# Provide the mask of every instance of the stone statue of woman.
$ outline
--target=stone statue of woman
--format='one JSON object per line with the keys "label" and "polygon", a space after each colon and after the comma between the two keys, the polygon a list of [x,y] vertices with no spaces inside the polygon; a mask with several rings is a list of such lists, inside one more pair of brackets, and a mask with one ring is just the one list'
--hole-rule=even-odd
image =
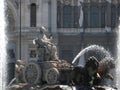
{"label": "stone statue of woman", "polygon": [[[46,30],[45,27],[41,26],[43,27],[40,27],[40,32],[37,39],[33,40],[33,42],[37,47],[38,54],[38,58],[44,57],[41,59],[44,59],[48,61],[49,60],[58,60],[57,51],[57,49],[55,45],[53,45],[55,44],[51,42],[52,39],[47,37],[46,33],[45,35]],[[41,50],[44,49],[46,50]]]}

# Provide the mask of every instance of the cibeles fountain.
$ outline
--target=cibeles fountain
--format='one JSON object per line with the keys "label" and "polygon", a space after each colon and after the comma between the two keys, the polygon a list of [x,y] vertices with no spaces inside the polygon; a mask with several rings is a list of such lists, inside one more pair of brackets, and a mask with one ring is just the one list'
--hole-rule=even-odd
{"label": "cibeles fountain", "polygon": [[[22,60],[17,60],[16,65],[15,72],[15,76],[8,85],[7,87],[6,85],[6,90],[117,90],[117,89],[114,82],[114,75],[112,75],[111,70],[115,69],[115,60],[107,50],[101,46],[97,45],[91,45],[85,48],[79,52],[71,63],[69,63],[65,60],[60,60],[57,54],[57,48],[55,44],[53,43],[51,38],[47,38],[49,37],[45,34],[46,29],[43,27],[42,28],[41,26],[39,35],[35,40],[34,38],[33,43],[35,46],[37,51],[37,55],[38,57],[36,61],[30,61],[26,62]],[[91,53],[91,52],[94,54],[88,57],[81,58],[83,55]],[[80,18],[79,21],[80,26],[82,25],[82,21]],[[81,10],[81,19],[83,15],[82,9]],[[83,0],[78,0],[79,2],[83,2]],[[110,3],[111,3],[111,0],[106,0]],[[5,65],[5,63],[6,62],[1,62],[4,63],[3,65]],[[98,59],[97,55],[98,56],[100,57]],[[119,50],[118,48],[118,52],[119,54]],[[82,3],[78,4],[81,5],[81,4]],[[119,83],[118,81],[117,85]],[[3,89],[4,88],[0,89],[3,90]]]}
{"label": "cibeles fountain", "polygon": [[[15,73],[15,77],[10,83],[7,87],[8,90],[102,90],[108,90],[108,89],[112,90],[116,90],[116,88],[114,82],[114,77],[111,73],[110,75],[110,70],[115,68],[115,65],[114,60],[111,56],[109,52],[102,47],[97,45],[92,45],[87,47],[79,52],[78,54],[71,63],[69,63],[65,60],[60,60],[57,54],[57,48],[50,38],[45,34],[46,29],[42,26],[40,29],[39,37],[33,40],[33,44],[35,45],[37,52],[38,59],[36,61],[32,61],[26,62],[22,60],[17,60]],[[101,57],[97,58],[94,54],[86,58],[82,59],[84,61],[84,65],[81,65],[81,63],[77,63],[80,57],[86,53],[92,53],[90,52],[94,52]]]}

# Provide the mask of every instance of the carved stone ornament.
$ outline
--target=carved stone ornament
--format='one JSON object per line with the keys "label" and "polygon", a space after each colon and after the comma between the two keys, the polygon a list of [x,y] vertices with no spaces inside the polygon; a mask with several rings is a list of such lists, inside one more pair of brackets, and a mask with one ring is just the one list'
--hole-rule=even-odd
{"label": "carved stone ornament", "polygon": [[38,1],[36,0],[30,0],[30,3],[36,3]]}
{"label": "carved stone ornament", "polygon": [[23,72],[23,78],[25,83],[31,84],[35,84],[40,83],[41,73],[41,68],[40,67],[37,63],[33,62],[29,62],[28,65],[27,64]]}
{"label": "carved stone ornament", "polygon": [[93,2],[97,2],[99,0],[90,0]]}
{"label": "carved stone ornament", "polygon": [[46,82],[49,84],[56,84],[57,82],[58,77],[59,73],[59,71],[55,68],[51,68],[47,70],[45,76]]}
{"label": "carved stone ornament", "polygon": [[62,3],[64,3],[66,5],[72,4],[72,0],[57,0],[60,1]]}
{"label": "carved stone ornament", "polygon": [[72,0],[63,0],[63,3],[67,5],[70,4],[71,4]]}
{"label": "carved stone ornament", "polygon": [[59,1],[64,4],[67,5],[74,5],[72,6],[78,5],[78,0],[56,0]]}

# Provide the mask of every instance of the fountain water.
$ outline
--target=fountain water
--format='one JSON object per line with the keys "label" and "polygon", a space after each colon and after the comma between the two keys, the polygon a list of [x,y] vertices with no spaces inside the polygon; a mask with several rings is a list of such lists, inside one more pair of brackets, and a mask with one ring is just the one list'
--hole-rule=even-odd
{"label": "fountain water", "polygon": [[[104,72],[104,74],[101,74],[102,78],[104,81],[101,83],[104,85],[114,86],[114,81],[110,81],[112,80],[106,78],[106,80],[103,76],[110,74],[109,75],[113,76],[114,79],[114,74],[112,74],[116,71],[114,70],[115,66],[115,62],[109,51],[108,51],[101,46],[96,45],[92,45],[87,47],[86,48],[79,52],[75,58],[74,59],[72,63],[74,65],[78,64],[76,65],[80,66],[84,66],[85,64],[84,60],[85,61],[87,60],[84,59],[79,59],[79,58],[85,54],[88,54],[89,57],[89,54],[96,57],[99,61],[100,59],[99,64],[99,73]],[[84,61],[84,65],[80,65],[82,64],[80,63],[76,63],[78,59],[79,61],[80,62],[82,60],[83,63]],[[118,78],[120,74],[119,72],[118,76]],[[119,67],[120,69],[120,65],[119,63]],[[94,52],[96,53],[91,53]],[[97,54],[97,58],[96,56]],[[87,58],[89,58],[88,56]],[[120,51],[119,52],[120,54]]]}
{"label": "fountain water", "polygon": [[94,51],[98,53],[96,54],[100,54],[102,56],[101,60],[102,59],[106,57],[111,57],[111,54],[107,51],[101,46],[95,45],[91,45],[87,47],[86,48],[79,52],[72,62],[72,64],[74,64],[78,58],[82,56],[84,54],[90,51]]}
{"label": "fountain water", "polygon": [[[120,88],[120,84],[119,86],[120,82],[120,24],[118,27],[118,32],[116,33],[118,33],[117,46],[117,55],[116,68],[116,85],[118,89],[119,90]],[[119,20],[120,22],[120,17]]]}
{"label": "fountain water", "polygon": [[5,22],[5,18],[4,15],[5,17],[4,11],[5,1],[4,0],[0,0],[0,14],[1,12],[0,17],[0,23],[1,21],[0,26],[0,90],[4,90],[6,84],[5,80],[6,82],[5,78],[6,80],[5,74],[6,76],[6,71],[5,73],[6,69],[6,42],[5,38],[6,40],[5,31],[5,26],[6,26]]}

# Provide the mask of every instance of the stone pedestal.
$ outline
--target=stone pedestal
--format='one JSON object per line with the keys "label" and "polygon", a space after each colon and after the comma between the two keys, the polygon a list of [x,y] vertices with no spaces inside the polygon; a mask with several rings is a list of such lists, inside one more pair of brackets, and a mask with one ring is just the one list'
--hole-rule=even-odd
{"label": "stone pedestal", "polygon": [[59,85],[42,85],[44,86],[34,85],[35,86],[28,85],[24,83],[17,83],[19,84],[15,84],[6,89],[7,90],[64,90],[61,88],[60,87]]}

